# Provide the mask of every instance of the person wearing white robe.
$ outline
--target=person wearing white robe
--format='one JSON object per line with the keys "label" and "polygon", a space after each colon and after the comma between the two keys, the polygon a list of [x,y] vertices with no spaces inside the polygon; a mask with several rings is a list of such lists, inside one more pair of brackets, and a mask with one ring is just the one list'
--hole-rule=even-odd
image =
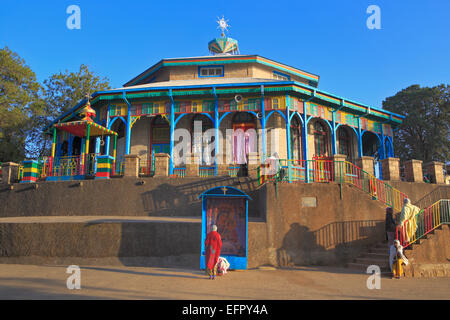
{"label": "person wearing white robe", "polygon": [[394,240],[394,244],[390,246],[389,264],[391,272],[393,273],[393,277],[397,278],[398,280],[403,273],[402,264],[408,265],[409,263],[408,259],[406,257],[403,252],[403,248],[400,244],[400,240]]}

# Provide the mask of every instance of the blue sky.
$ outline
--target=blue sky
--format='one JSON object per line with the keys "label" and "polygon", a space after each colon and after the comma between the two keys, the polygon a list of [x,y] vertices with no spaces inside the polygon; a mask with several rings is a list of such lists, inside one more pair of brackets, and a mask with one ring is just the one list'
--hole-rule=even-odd
{"label": "blue sky", "polygon": [[[450,81],[450,0],[398,0],[284,1],[242,1],[104,1],[98,0],[42,1],[2,0],[0,8],[0,47],[6,46],[18,53],[35,72],[40,82],[53,74],[63,70],[76,71],[83,62],[99,75],[108,77],[113,87],[118,87],[163,58],[209,55],[206,43],[220,34],[215,21],[224,14],[231,26],[229,35],[239,41],[241,54],[256,54],[320,75],[319,89],[379,108],[385,98],[412,84],[432,86]],[[78,5],[81,10],[81,30],[69,30],[66,26],[67,15],[66,8],[70,5]],[[365,12],[369,5],[378,5],[381,10],[381,30],[369,30],[365,24],[369,15]]]}

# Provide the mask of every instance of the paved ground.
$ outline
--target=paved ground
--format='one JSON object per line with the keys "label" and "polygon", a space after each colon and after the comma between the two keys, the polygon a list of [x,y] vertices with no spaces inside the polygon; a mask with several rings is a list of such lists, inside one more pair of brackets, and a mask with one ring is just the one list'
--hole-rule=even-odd
{"label": "paved ground", "polygon": [[66,286],[66,280],[70,275],[66,273],[66,266],[44,266],[0,264],[0,299],[203,299],[353,299],[450,299],[450,278],[410,279],[393,280],[388,278],[381,278],[381,289],[368,290],[366,284],[369,275],[359,273],[343,268],[317,267],[299,267],[292,269],[278,269],[266,268],[243,271],[231,271],[226,275],[215,280],[210,280],[199,270],[167,268],[87,266],[81,266],[81,290],[69,290]]}

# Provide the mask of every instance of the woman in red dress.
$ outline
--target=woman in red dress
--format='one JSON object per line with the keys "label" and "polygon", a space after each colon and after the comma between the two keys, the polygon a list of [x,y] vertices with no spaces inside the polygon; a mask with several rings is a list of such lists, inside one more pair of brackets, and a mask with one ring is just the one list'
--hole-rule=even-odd
{"label": "woman in red dress", "polygon": [[205,242],[205,268],[206,274],[208,274],[210,279],[215,279],[217,272],[217,263],[219,258],[222,245],[221,235],[217,231],[217,226],[213,225],[211,229],[212,231],[208,233]]}

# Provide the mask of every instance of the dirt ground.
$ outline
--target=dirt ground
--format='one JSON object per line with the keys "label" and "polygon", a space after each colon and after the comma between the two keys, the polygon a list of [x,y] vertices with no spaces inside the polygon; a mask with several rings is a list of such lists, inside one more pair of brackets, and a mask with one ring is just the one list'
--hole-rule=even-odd
{"label": "dirt ground", "polygon": [[290,269],[261,268],[242,271],[230,271],[227,275],[210,281],[201,270],[169,268],[86,266],[81,266],[81,289],[68,290],[66,282],[70,274],[66,273],[67,266],[45,266],[0,264],[0,299],[201,299],[199,300],[212,299],[216,300],[225,299],[239,300],[244,299],[296,299],[450,299],[450,278],[406,278],[398,280],[381,277],[381,288],[369,290],[366,284],[369,275],[343,268],[317,267],[298,267]]}

